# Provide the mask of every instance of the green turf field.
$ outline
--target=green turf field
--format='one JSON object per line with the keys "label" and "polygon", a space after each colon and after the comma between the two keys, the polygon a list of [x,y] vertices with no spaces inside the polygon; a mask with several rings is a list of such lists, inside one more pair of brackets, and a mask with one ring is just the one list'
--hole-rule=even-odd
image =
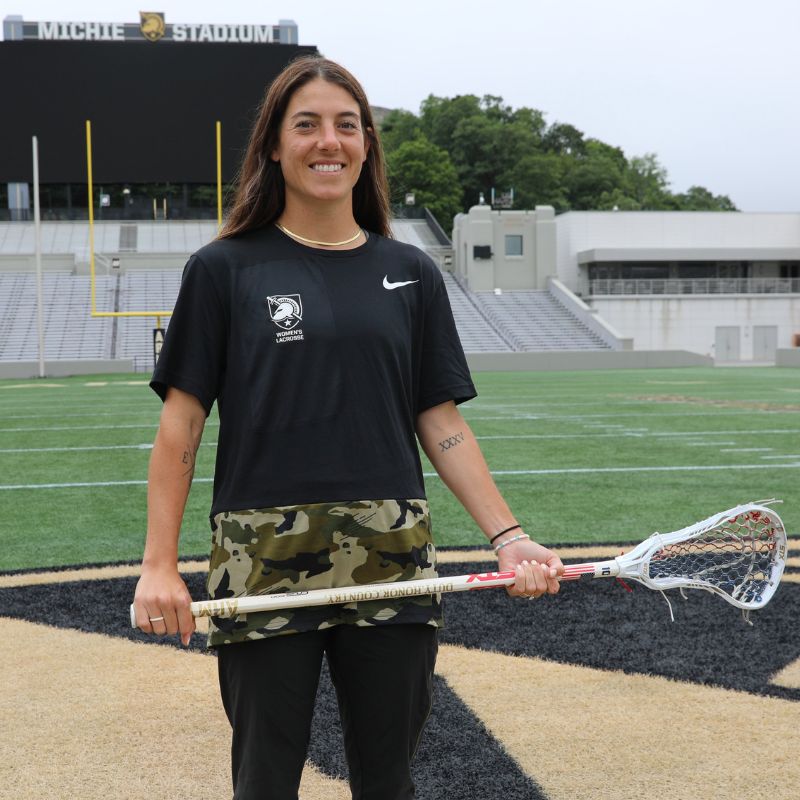
{"label": "green turf field", "polygon": [[[662,370],[475,374],[480,397],[462,407],[502,491],[525,528],[545,543],[634,541],[657,530],[672,530],[741,502],[776,497],[786,500],[779,510],[791,535],[800,532],[800,370],[774,368],[697,368]],[[0,382],[0,570],[138,559],[144,534],[147,463],[161,405],[141,374]],[[209,545],[208,521],[217,427],[214,411],[207,424],[185,520],[181,551],[185,555],[205,555]],[[436,541],[446,545],[480,544],[485,541],[436,476],[427,477]]]}

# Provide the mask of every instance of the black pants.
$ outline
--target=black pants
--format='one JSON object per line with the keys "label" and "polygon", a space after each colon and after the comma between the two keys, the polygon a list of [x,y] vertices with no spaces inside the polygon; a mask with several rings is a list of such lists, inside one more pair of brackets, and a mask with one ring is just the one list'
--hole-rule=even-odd
{"label": "black pants", "polygon": [[340,625],[323,631],[285,635],[217,648],[222,701],[233,729],[232,762],[234,800],[296,800],[310,736],[310,729],[323,652],[327,658],[340,709],[353,800],[405,800],[415,795],[409,767],[431,708],[432,680],[437,650],[437,630],[430,625],[397,625],[370,627]]}

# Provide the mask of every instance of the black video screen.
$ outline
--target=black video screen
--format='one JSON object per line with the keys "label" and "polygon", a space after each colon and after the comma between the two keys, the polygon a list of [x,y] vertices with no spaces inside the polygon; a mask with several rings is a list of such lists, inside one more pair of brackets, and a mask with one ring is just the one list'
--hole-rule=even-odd
{"label": "black video screen", "polygon": [[38,136],[40,183],[86,183],[85,120],[91,120],[94,183],[214,183],[216,179],[216,120],[221,121],[223,181],[230,181],[238,169],[253,119],[268,84],[294,57],[317,52],[314,46],[244,44],[25,41],[0,43],[0,74],[4,75],[2,139],[0,150],[0,182],[29,182],[33,179],[31,136]]}

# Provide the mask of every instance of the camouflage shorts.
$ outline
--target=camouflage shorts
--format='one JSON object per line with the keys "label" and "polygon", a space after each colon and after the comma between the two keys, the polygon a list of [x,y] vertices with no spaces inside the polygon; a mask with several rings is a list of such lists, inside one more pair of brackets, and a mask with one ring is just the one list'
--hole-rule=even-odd
{"label": "camouflage shorts", "polygon": [[[220,513],[216,515],[207,587],[211,600],[285,591],[303,591],[384,582],[437,578],[435,549],[432,540],[427,501],[414,499],[325,503]],[[318,630],[339,624],[374,625],[398,623],[424,623],[441,627],[441,600],[439,595],[241,614],[231,618],[210,618],[209,647],[287,633]]]}

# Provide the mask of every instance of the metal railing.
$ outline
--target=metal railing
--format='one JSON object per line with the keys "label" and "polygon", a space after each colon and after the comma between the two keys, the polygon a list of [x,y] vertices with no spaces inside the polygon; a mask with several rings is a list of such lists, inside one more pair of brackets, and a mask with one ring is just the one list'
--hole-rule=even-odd
{"label": "metal railing", "polygon": [[800,278],[771,278],[764,278],[649,279],[596,279],[589,281],[589,295],[635,295],[686,294],[777,294],[800,293]]}

